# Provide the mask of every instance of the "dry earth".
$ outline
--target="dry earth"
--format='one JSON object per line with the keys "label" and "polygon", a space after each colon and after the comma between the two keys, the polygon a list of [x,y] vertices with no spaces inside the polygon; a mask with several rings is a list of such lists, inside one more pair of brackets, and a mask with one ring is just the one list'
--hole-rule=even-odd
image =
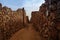
{"label": "dry earth", "polygon": [[9,40],[40,40],[40,38],[39,33],[35,31],[33,27],[30,25],[29,26],[29,27],[24,28],[15,33]]}

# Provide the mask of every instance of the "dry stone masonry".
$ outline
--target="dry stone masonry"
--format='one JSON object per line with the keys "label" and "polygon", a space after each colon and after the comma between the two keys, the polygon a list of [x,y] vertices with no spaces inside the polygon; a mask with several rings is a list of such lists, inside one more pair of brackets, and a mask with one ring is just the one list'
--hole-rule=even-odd
{"label": "dry stone masonry", "polygon": [[[24,33],[22,33],[23,34],[23,36],[20,34],[24,38],[25,36],[24,36],[25,34],[24,34],[27,31],[26,35],[27,35],[27,33],[29,34],[28,37],[31,37],[29,35],[33,34],[32,37],[33,39],[30,39],[33,40],[34,39],[34,40],[36,40],[36,39],[34,39],[35,37],[33,37],[33,35],[35,36],[35,34],[34,33],[38,33],[39,34],[39,37],[37,38],[38,40],[60,40],[60,0],[45,0],[45,3],[44,3],[40,6],[39,11],[34,11],[31,13],[31,18],[29,22],[28,16],[26,16],[26,12],[25,12],[25,9],[23,8],[22,9],[18,9],[16,11],[14,11],[11,8],[6,7],[6,6],[2,7],[2,4],[0,3],[0,40],[9,40],[11,38],[11,40],[12,40],[12,38],[14,38],[13,36],[14,34],[17,36],[19,36],[16,32],[21,33],[21,32],[24,32]],[[20,32],[21,29],[23,30],[24,29],[25,30]],[[31,28],[33,28],[31,32]],[[25,38],[24,40],[26,40]],[[29,38],[28,39],[30,40]],[[34,32],[34,31],[36,31]],[[32,33],[30,34],[30,33]],[[36,36],[38,36],[36,35]],[[19,31],[19,32],[18,32]],[[32,31],[33,31],[33,32]],[[30,33],[29,32],[30,32]],[[16,34],[15,34],[16,33]],[[17,35],[16,34],[17,34]],[[11,38],[12,37],[12,38]],[[17,37],[16,37],[17,38]],[[39,38],[40,37],[40,38]],[[39,38],[39,39],[38,38]]]}

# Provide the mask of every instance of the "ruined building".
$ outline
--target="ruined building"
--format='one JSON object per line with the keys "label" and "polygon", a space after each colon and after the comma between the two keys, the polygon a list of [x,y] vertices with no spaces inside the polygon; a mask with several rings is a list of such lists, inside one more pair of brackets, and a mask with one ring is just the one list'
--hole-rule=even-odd
{"label": "ruined building", "polygon": [[[1,3],[0,5],[0,40],[9,40],[11,36],[21,29],[24,28],[28,28],[29,26],[29,31],[30,31],[32,26],[33,28],[31,29],[34,29],[34,31],[38,32],[39,35],[41,40],[60,40],[60,0],[45,0],[45,3],[44,3],[40,6],[38,11],[34,11],[31,13],[31,17],[30,22],[27,15],[26,17],[26,13],[24,8],[20,9],[18,9],[15,11],[14,11],[10,8],[6,7],[5,5],[3,8]],[[28,32],[27,31],[27,33],[28,33]]]}
{"label": "ruined building", "polygon": [[42,36],[42,40],[60,40],[60,20],[59,22],[60,18],[60,13],[59,15],[60,8],[59,10],[60,6],[59,8],[60,3],[59,5],[60,1],[60,0],[45,0],[45,4],[44,2],[40,7],[39,11],[37,13],[36,11],[32,12],[32,16],[30,21],[31,21],[32,24],[33,22],[34,27],[38,29],[35,30],[38,30],[40,33],[41,38]]}
{"label": "ruined building", "polygon": [[5,5],[3,8],[1,3],[0,6],[0,10],[1,8],[0,13],[0,40],[8,40],[13,34],[25,26],[23,25],[28,23],[27,20],[26,13],[24,8],[20,9],[15,10],[17,11],[12,11],[11,8],[6,7]]}

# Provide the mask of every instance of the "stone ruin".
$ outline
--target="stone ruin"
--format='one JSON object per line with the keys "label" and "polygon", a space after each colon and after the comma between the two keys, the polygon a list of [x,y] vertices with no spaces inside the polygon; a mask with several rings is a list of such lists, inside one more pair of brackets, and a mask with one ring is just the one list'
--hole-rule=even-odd
{"label": "stone ruin", "polygon": [[39,11],[36,11],[32,12],[31,16],[32,15],[30,22],[33,23],[34,28],[35,26],[36,31],[39,31],[40,33],[41,38],[42,36],[42,40],[60,40],[60,0],[45,0],[45,4],[44,2],[40,7]]}
{"label": "stone ruin", "polygon": [[7,40],[16,32],[24,27],[24,23],[25,24],[29,23],[27,22],[28,18],[27,17],[29,16],[26,16],[25,9],[24,8],[20,9],[15,10],[17,11],[12,11],[12,9],[5,6],[3,8],[1,2],[0,4],[0,40]]}
{"label": "stone ruin", "polygon": [[26,17],[26,13],[24,9],[24,8],[16,10],[17,11],[12,11],[11,8],[5,7],[7,6],[3,7],[2,6],[0,3],[0,40],[6,40],[10,39],[11,35],[12,35],[21,29],[25,27],[26,27],[27,24],[32,24],[33,26],[31,27],[34,27],[35,31],[39,32],[40,36],[41,36],[41,40],[60,40],[60,0],[45,0],[45,3],[44,3],[40,6],[39,11],[33,11],[31,14],[31,18],[29,22],[28,17],[27,15]]}

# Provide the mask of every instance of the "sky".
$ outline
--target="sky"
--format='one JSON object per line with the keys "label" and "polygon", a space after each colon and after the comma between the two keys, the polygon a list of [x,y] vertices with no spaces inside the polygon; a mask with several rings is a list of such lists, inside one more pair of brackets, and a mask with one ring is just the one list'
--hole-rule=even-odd
{"label": "sky", "polygon": [[0,4],[1,2],[3,6],[6,6],[12,9],[13,10],[17,10],[19,8],[23,8],[24,7],[26,11],[26,15],[30,17],[29,18],[31,17],[31,12],[34,11],[38,11],[40,6],[41,6],[42,3],[44,3],[44,0],[0,0]]}

